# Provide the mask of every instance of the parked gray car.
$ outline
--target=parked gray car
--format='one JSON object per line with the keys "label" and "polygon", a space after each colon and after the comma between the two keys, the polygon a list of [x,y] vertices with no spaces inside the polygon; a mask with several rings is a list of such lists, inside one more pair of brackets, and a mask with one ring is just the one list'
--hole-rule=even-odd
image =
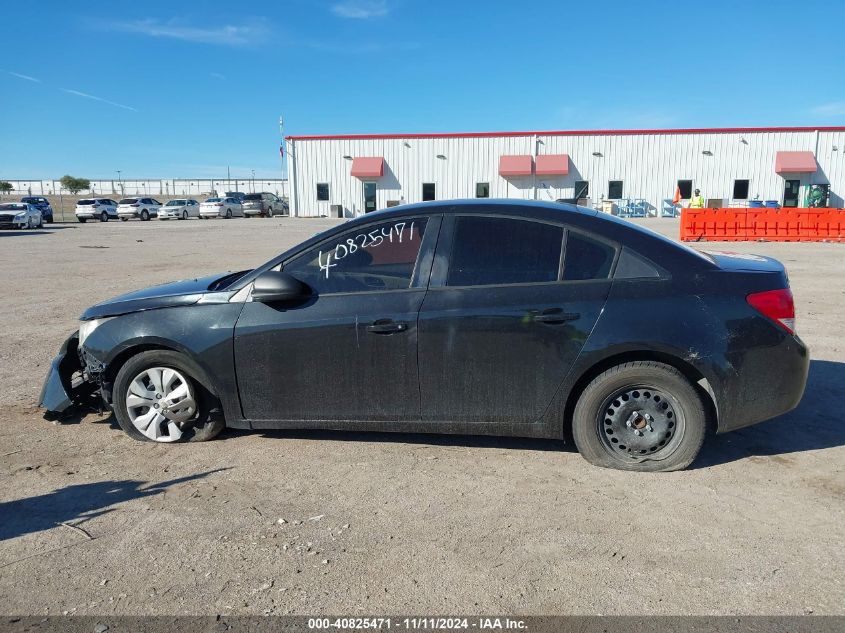
{"label": "parked gray car", "polygon": [[245,194],[243,201],[243,211],[245,216],[249,217],[257,215],[269,217],[273,217],[273,215],[288,215],[288,205],[275,194],[266,192],[260,193]]}
{"label": "parked gray car", "polygon": [[11,229],[40,228],[43,224],[43,219],[40,209],[31,204],[20,202],[0,203],[0,229]]}

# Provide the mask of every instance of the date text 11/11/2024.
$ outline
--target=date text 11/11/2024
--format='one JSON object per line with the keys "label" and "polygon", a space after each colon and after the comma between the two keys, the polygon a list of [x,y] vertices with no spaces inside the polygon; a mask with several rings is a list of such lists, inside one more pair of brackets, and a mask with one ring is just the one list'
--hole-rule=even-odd
{"label": "date text 11/11/2024", "polygon": [[498,617],[480,617],[476,618],[456,617],[416,617],[396,619],[388,617],[342,617],[340,618],[309,618],[307,624],[309,630],[351,630],[370,629],[389,630],[393,628],[397,629],[426,631],[451,630],[468,630],[472,629],[492,631],[497,630],[527,630],[527,624],[524,620]]}

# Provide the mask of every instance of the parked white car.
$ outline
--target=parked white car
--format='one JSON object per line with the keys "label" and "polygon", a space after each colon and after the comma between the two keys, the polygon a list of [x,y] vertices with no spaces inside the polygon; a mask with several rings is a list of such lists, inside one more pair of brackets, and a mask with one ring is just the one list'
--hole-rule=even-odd
{"label": "parked white car", "polygon": [[200,205],[195,199],[175,199],[168,202],[158,210],[158,220],[177,219],[182,219],[186,220],[190,218],[200,218]]}
{"label": "parked white car", "polygon": [[265,192],[257,193],[246,194],[243,199],[243,208],[245,216],[249,217],[255,215],[270,217],[274,215],[287,215],[288,208],[286,203],[273,193]]}
{"label": "parked white car", "polygon": [[28,228],[30,229],[42,227],[43,223],[42,215],[40,209],[28,203],[18,202],[0,204],[0,229],[21,229]]}
{"label": "parked white car", "polygon": [[234,198],[228,197],[214,197],[206,200],[200,204],[200,217],[203,219],[209,219],[215,217],[222,217],[226,218],[239,217],[244,217],[242,204]]}
{"label": "parked white car", "polygon": [[117,209],[118,205],[114,200],[101,198],[90,198],[88,199],[82,199],[77,202],[75,209],[75,215],[80,223],[84,223],[88,220],[98,220],[102,222],[106,222],[110,219],[118,219]]}
{"label": "parked white car", "polygon": [[153,198],[145,197],[133,197],[131,198],[125,198],[119,201],[117,213],[122,221],[126,221],[132,218],[136,217],[144,221],[148,221],[151,217],[156,217],[162,204]]}

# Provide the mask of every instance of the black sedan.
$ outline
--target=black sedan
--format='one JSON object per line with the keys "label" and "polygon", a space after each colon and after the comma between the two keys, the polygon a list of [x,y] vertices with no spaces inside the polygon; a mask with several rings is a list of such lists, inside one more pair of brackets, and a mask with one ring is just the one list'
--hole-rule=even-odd
{"label": "black sedan", "polygon": [[803,394],[809,363],[808,350],[795,333],[793,300],[783,265],[767,257],[718,253],[702,254],[630,223],[571,205],[498,200],[415,204],[369,214],[321,233],[254,270],[160,285],[95,305],[82,314],[79,330],[64,343],[44,386],[40,404],[56,417],[96,392],[112,408],[121,427],[133,438],[163,442],[210,440],[226,426],[243,429],[347,429],[572,438],[583,456],[593,464],[630,470],[665,471],[685,468],[695,459],[709,431],[724,432],[771,418],[795,407]]}

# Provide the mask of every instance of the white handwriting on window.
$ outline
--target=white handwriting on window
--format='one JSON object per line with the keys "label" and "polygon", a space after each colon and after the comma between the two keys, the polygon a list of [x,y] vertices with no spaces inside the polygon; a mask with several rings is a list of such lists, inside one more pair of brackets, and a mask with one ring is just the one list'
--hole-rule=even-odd
{"label": "white handwriting on window", "polygon": [[[416,238],[415,223],[398,222],[388,227],[377,228],[367,233],[362,233],[337,243],[335,247],[325,252],[321,250],[318,253],[318,262],[320,271],[325,273],[325,278],[329,279],[330,269],[338,265],[334,263],[342,260],[349,255],[356,252],[360,249],[369,249],[378,247],[385,243],[399,243],[412,241]],[[406,227],[408,232],[406,237]]]}

